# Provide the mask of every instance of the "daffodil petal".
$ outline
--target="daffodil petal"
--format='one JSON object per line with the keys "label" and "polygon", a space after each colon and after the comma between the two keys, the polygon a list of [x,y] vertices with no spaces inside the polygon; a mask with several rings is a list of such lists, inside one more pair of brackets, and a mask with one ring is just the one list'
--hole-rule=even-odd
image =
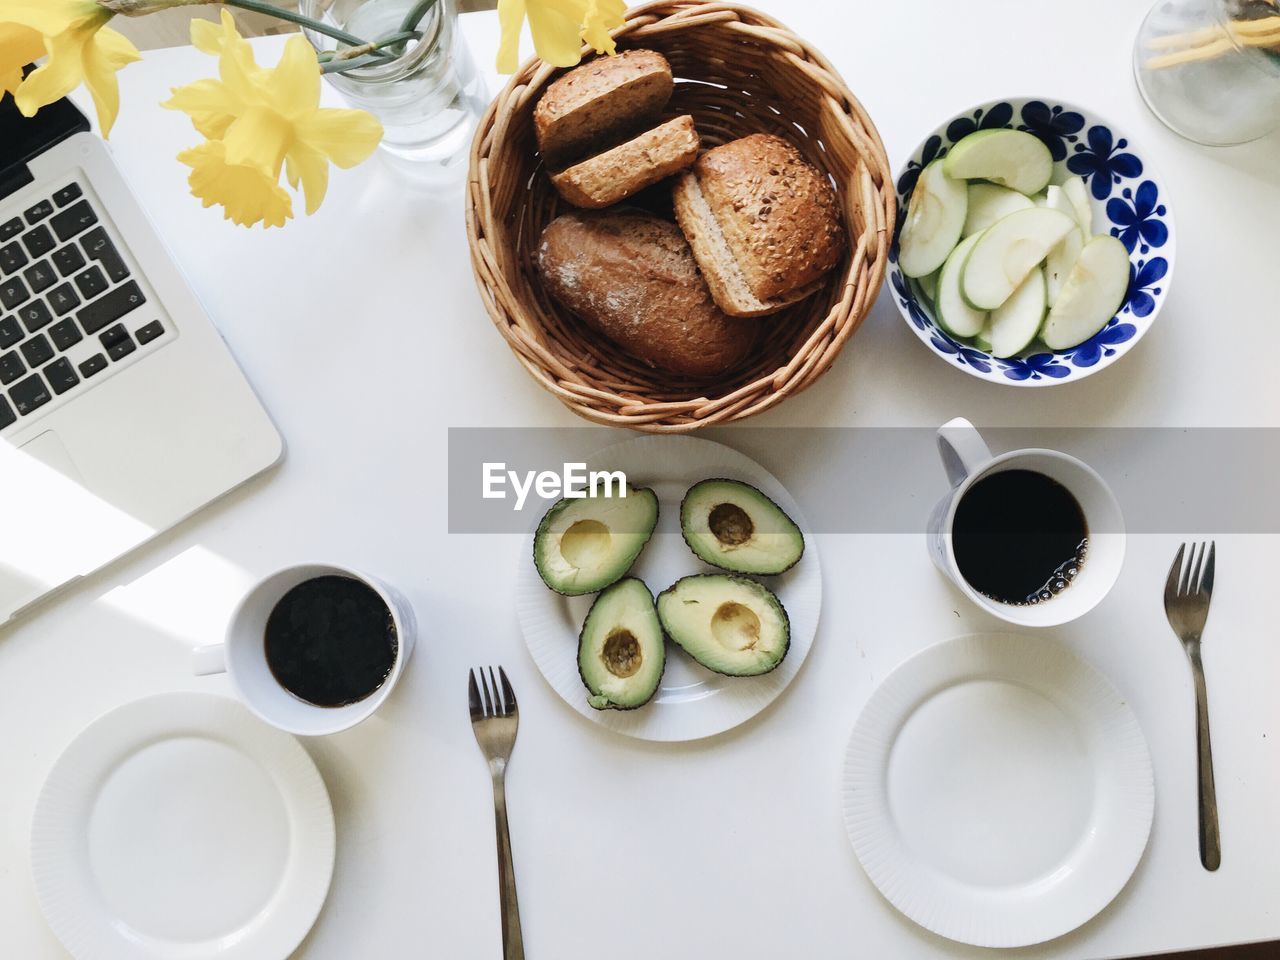
{"label": "daffodil petal", "polygon": [[305,195],[307,215],[314,214],[319,208],[327,192],[329,177],[329,162],[324,153],[300,143],[295,145],[286,158],[286,166],[290,183],[295,188],[301,183]]}
{"label": "daffodil petal", "polygon": [[86,36],[72,33],[58,35],[45,39],[50,58],[26,77],[15,95],[15,102],[22,114],[28,117],[34,116],[38,109],[63,98],[79,85],[83,77],[82,51]]}
{"label": "daffodil petal", "polygon": [[557,67],[567,67],[577,65],[581,59],[581,21],[568,16],[563,12],[546,3],[534,3],[528,7],[528,18],[536,52],[545,62]]}
{"label": "daffodil petal", "polygon": [[109,20],[114,15],[94,0],[4,0],[0,10],[0,16],[6,22],[22,24],[38,31],[47,38],[68,32],[91,32]]}
{"label": "daffodil petal", "polygon": [[[197,50],[212,56],[218,56],[222,48],[223,29],[217,23],[198,17],[192,20],[190,33],[192,44]],[[229,17],[229,13],[223,8],[222,17]]]}
{"label": "daffodil petal", "polygon": [[288,116],[297,116],[315,111],[319,107],[321,74],[314,47],[302,36],[293,36],[286,44],[281,59],[272,73],[268,87],[278,110]]}
{"label": "daffodil petal", "polygon": [[14,93],[22,80],[25,65],[43,57],[46,53],[42,34],[27,26],[14,23],[0,23],[0,96],[4,93]]}
{"label": "daffodil petal", "polygon": [[241,226],[252,226],[262,221],[266,227],[282,227],[292,216],[292,200],[278,182],[263,174],[257,167],[228,163],[224,144],[220,141],[208,141],[179,155],[178,160],[193,169],[187,181],[193,193],[207,207],[218,205],[223,206],[225,218]]}
{"label": "daffodil petal", "polygon": [[222,138],[228,163],[255,167],[274,180],[278,180],[286,152],[293,143],[293,129],[287,120],[273,110],[255,105],[236,118]]}
{"label": "daffodil petal", "polygon": [[94,101],[99,120],[99,126],[104,138],[109,136],[119,111],[119,92],[116,72],[127,64],[141,59],[141,55],[133,44],[121,34],[104,27],[100,29],[91,41],[84,48],[82,56],[85,83]]}
{"label": "daffodil petal", "polygon": [[625,21],[625,5],[623,0],[590,0],[584,17],[582,29],[582,39],[598,53],[613,55],[616,51],[616,43],[610,33],[611,30],[621,26]]}
{"label": "daffodil petal", "polygon": [[233,96],[227,87],[218,80],[204,79],[172,90],[171,98],[160,105],[164,108],[178,110],[187,114],[197,131],[209,139],[221,139],[239,114],[247,107]]}
{"label": "daffodil petal", "polygon": [[500,23],[501,35],[499,50],[497,56],[496,67],[499,72],[505,74],[513,74],[519,67],[519,43],[526,12],[526,0],[499,0],[497,9]]}
{"label": "daffodil petal", "polygon": [[327,156],[339,168],[350,168],[362,163],[375,151],[383,135],[383,127],[377,119],[365,111],[345,109],[321,109],[295,123],[296,140]]}

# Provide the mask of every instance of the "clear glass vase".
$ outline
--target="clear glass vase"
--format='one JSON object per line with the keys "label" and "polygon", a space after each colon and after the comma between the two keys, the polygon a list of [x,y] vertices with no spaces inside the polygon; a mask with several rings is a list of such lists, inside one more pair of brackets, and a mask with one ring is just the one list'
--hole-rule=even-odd
{"label": "clear glass vase", "polygon": [[1280,0],[1160,0],[1145,18],[1134,47],[1134,68],[1138,86],[1149,107],[1161,121],[1181,136],[1206,145],[1223,146],[1250,142],[1280,128]]}
{"label": "clear glass vase", "polygon": [[[427,164],[455,165],[464,157],[478,117],[485,107],[485,86],[458,27],[456,0],[438,0],[417,27],[423,37],[409,43],[397,59],[343,73],[326,73],[326,79],[354,106],[374,114],[384,125],[383,149],[404,160]],[[340,28],[368,42],[397,33],[416,0],[301,0],[301,12],[317,21]],[[319,52],[332,51],[341,45],[337,40],[309,29],[303,32]]]}

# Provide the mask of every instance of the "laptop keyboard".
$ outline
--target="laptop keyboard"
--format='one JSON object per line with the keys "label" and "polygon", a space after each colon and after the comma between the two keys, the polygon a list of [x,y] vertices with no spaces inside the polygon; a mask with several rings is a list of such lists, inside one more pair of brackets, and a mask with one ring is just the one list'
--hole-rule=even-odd
{"label": "laptop keyboard", "polygon": [[166,334],[160,319],[137,325],[130,316],[148,301],[80,184],[72,182],[16,215],[0,215],[0,431],[31,417],[56,398],[87,387],[91,380]]}

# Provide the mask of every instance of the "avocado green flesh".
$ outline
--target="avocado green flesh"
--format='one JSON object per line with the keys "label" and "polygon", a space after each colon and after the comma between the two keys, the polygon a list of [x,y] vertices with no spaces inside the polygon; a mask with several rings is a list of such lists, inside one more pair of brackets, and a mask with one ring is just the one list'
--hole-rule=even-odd
{"label": "avocado green flesh", "polygon": [[804,538],[796,524],[767,496],[752,486],[736,481],[715,479],[699,482],[687,493],[681,508],[681,527],[685,540],[698,557],[711,565],[735,572],[764,575],[780,574],[797,563],[804,551]]}
{"label": "avocado green flesh", "polygon": [[790,641],[788,616],[774,593],[755,581],[729,575],[708,574],[683,578],[658,597],[657,608],[662,627],[675,643],[698,662],[712,671],[730,676],[755,676],[770,672],[786,657]]}
{"label": "avocado green flesh", "polygon": [[607,589],[597,597],[586,618],[579,640],[579,673],[589,693],[588,702],[595,709],[634,709],[647,703],[657,691],[665,666],[665,641],[649,589],[637,578],[625,578]]}
{"label": "avocado green flesh", "polygon": [[596,592],[619,580],[627,573],[652,534],[658,519],[658,500],[652,490],[627,488],[627,497],[602,497],[560,500],[543,518],[534,539],[534,560],[539,575],[550,588],[564,595],[575,596]]}

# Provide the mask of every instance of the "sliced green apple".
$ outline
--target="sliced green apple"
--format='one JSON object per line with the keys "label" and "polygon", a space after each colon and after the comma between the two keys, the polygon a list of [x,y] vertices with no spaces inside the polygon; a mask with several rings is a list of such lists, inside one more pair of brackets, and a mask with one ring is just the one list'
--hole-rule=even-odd
{"label": "sliced green apple", "polygon": [[[1045,262],[1045,273],[1048,306],[1053,306],[1063,285],[1083,247],[1089,238],[1082,230],[1072,230],[1048,253]],[[1046,192],[1046,206],[1050,209],[1055,209],[1067,216],[1076,219],[1076,211],[1062,186],[1050,185]]]}
{"label": "sliced green apple", "polygon": [[962,293],[972,306],[982,310],[993,310],[1001,306],[1028,275],[1069,232],[1079,229],[1077,222],[1059,211],[1046,208],[1032,207],[1009,215],[988,229],[971,251],[962,275]]}
{"label": "sliced green apple", "polygon": [[1041,327],[1046,311],[1046,285],[1043,271],[1037,269],[1029,273],[1004,304],[990,313],[982,333],[984,339],[990,344],[988,350],[994,357],[1003,358],[1013,356],[1025,349],[1035,338]]}
{"label": "sliced green apple", "polygon": [[1019,210],[1033,206],[1032,200],[1017,191],[991,183],[973,183],[968,186],[968,211],[962,234],[965,238],[982,232],[1004,217]]}
{"label": "sliced green apple", "polygon": [[1086,244],[1093,235],[1093,209],[1086,186],[1082,178],[1073,175],[1062,184],[1061,189],[1068,200],[1082,229]]}
{"label": "sliced green apple", "polygon": [[980,130],[965,137],[952,147],[945,161],[947,175],[956,179],[984,179],[1031,196],[1044,189],[1050,181],[1053,170],[1053,161],[1048,147],[1033,135],[1022,131],[1007,129]]}
{"label": "sliced green apple", "polygon": [[1117,238],[1102,234],[1090,240],[1081,251],[1044,323],[1040,337],[1051,350],[1064,350],[1080,344],[1100,331],[1122,306],[1127,292],[1129,279],[1129,253]]}
{"label": "sliced green apple", "polygon": [[945,173],[943,160],[935,160],[921,171],[909,202],[907,216],[899,241],[899,265],[904,275],[911,278],[923,277],[939,269],[960,239],[967,212],[967,186],[962,180],[954,180]]}
{"label": "sliced green apple", "polygon": [[958,337],[973,337],[981,331],[987,318],[987,312],[975,308],[964,299],[961,290],[961,280],[965,264],[974,245],[980,241],[982,234],[975,234],[961,241],[948,258],[940,271],[935,306],[938,322],[947,332]]}
{"label": "sliced green apple", "polygon": [[921,291],[931,305],[936,303],[940,269],[918,279],[918,283]]}

